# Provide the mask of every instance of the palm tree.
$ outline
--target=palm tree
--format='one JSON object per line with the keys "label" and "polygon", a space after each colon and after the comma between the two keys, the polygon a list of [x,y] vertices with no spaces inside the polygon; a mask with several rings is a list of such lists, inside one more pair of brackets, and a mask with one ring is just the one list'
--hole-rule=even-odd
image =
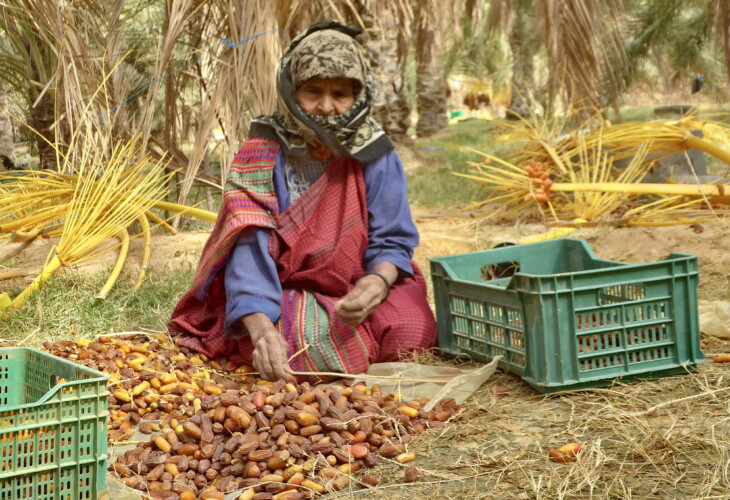
{"label": "palm tree", "polygon": [[[546,50],[549,73],[547,93],[549,110],[555,109],[558,99],[562,101],[564,108],[575,106],[595,110],[616,101],[620,95],[624,81],[622,77],[625,65],[624,47],[620,35],[619,22],[623,20],[621,0],[493,0],[490,11],[490,24],[493,34],[500,30],[507,32],[513,57],[513,87],[518,99],[535,92],[532,72],[535,53],[540,46]],[[517,113],[524,116],[524,110],[515,103]]]}
{"label": "palm tree", "polygon": [[[96,115],[110,106],[107,93],[98,94],[105,77],[124,54],[116,54],[117,59],[111,61],[112,30],[118,29],[118,14],[125,0],[112,0],[103,6],[94,0],[78,0],[71,5],[65,2],[47,2],[43,0],[9,0],[0,4],[0,29],[3,35],[0,45],[0,76],[17,94],[25,97],[25,108],[28,114],[27,123],[37,135],[36,142],[41,168],[58,168],[57,151],[63,154],[72,133],[86,118]],[[109,132],[101,137],[115,137],[114,128],[109,126]]]}
{"label": "palm tree", "polygon": [[394,2],[390,0],[356,0],[355,6],[364,27],[367,37],[365,44],[371,57],[371,62],[379,91],[375,102],[374,116],[389,136],[396,141],[401,142],[407,140],[407,132],[410,125],[410,115],[411,109],[406,91],[405,78],[405,67],[410,45],[410,26],[413,14],[409,2],[405,0]]}
{"label": "palm tree", "polygon": [[451,6],[449,2],[443,2],[436,0],[419,0],[417,4],[415,24],[415,45],[417,81],[416,86],[418,112],[419,116],[416,128],[417,135],[424,138],[448,127],[447,104],[447,90],[445,70],[445,56],[446,32],[449,17],[447,8]]}
{"label": "palm tree", "polygon": [[727,1],[721,0],[712,0],[708,6],[708,18],[710,31],[715,33],[717,39],[724,50],[724,61],[727,74],[730,78],[730,5]]}
{"label": "palm tree", "polygon": [[530,100],[528,96],[535,91],[534,70],[535,56],[539,49],[539,40],[535,21],[530,11],[534,8],[532,0],[517,0],[511,7],[504,1],[497,1],[494,5],[495,10],[493,16],[507,16],[511,13],[512,19],[504,22],[510,22],[512,27],[508,31],[508,40],[512,55],[512,79],[513,89],[511,93],[510,102],[507,111],[508,115],[529,116]]}
{"label": "palm tree", "polygon": [[[727,33],[730,26],[730,6],[727,2],[716,0],[709,2],[702,0],[668,0],[659,4],[642,0],[626,1],[626,9],[632,20],[629,26],[627,50],[630,62],[627,76],[630,82],[645,81],[655,86],[657,81],[665,90],[674,91],[678,83],[689,82],[698,75],[702,77],[705,91],[726,93],[726,79],[722,72],[730,72],[730,38]],[[720,52],[723,48],[725,56],[724,69]]]}

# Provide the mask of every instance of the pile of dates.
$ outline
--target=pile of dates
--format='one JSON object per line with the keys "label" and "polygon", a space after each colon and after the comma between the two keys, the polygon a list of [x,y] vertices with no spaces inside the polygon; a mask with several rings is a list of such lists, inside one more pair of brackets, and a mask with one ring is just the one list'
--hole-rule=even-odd
{"label": "pile of dates", "polygon": [[[381,457],[405,464],[417,458],[407,448],[414,435],[443,425],[461,410],[453,399],[442,400],[426,413],[423,408],[429,400],[404,401],[391,394],[384,395],[377,384],[370,387],[345,380],[336,385],[322,386],[282,381],[267,382],[247,374],[251,368],[232,366],[224,360],[214,361],[177,347],[165,339],[139,335],[125,340],[102,337],[97,340],[46,344],[47,351],[110,374],[110,442],[125,441],[137,430],[151,437],[116,459],[110,469],[123,483],[153,499],[206,500],[223,499],[226,493],[239,492],[242,500],[295,500],[354,486],[377,486],[381,479],[375,474],[352,474],[377,465]],[[415,481],[418,475],[415,466],[405,466],[405,481]]]}

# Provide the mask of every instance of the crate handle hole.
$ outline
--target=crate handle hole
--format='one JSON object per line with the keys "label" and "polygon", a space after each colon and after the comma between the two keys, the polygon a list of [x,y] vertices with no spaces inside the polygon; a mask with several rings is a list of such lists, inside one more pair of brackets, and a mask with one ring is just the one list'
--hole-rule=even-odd
{"label": "crate handle hole", "polygon": [[481,275],[483,280],[488,281],[510,277],[520,270],[519,262],[509,261],[495,264],[485,265],[481,267]]}

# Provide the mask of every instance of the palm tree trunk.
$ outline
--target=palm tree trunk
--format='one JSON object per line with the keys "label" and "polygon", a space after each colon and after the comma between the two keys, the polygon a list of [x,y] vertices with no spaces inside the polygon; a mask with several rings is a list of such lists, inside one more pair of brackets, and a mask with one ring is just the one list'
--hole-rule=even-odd
{"label": "palm tree trunk", "polygon": [[357,11],[364,25],[368,38],[366,46],[371,57],[371,64],[378,86],[378,91],[374,108],[374,117],[391,139],[401,143],[408,139],[407,132],[410,125],[410,107],[405,90],[404,75],[406,59],[408,52],[409,32],[402,27],[409,24],[410,20],[405,18],[405,13],[395,8],[391,0],[371,2],[360,0],[356,2]]}
{"label": "palm tree trunk", "polygon": [[[56,116],[62,116],[62,112],[56,113],[56,106],[62,104],[56,102],[56,91],[57,85],[48,83],[48,79],[44,76],[46,72],[42,66],[43,62],[35,58],[30,58],[29,67],[33,81],[50,86],[42,90],[33,84],[28,87],[28,101],[31,105],[30,112],[30,125],[36,135],[35,140],[38,152],[40,169],[46,169],[57,170],[58,162],[55,148],[60,147],[62,142],[61,122],[56,123]],[[31,29],[29,32],[23,34],[26,48],[30,53],[31,47],[35,47],[38,53],[43,54],[52,53],[44,39]],[[53,129],[54,125],[59,128]]]}
{"label": "palm tree trunk", "polygon": [[524,8],[515,8],[514,13],[512,27],[509,33],[508,38],[513,60],[512,90],[509,107],[506,112],[506,118],[521,116],[526,118],[530,116],[528,95],[532,92],[534,84],[534,52],[533,48],[535,38],[530,36],[530,31],[534,33],[535,27],[529,25],[530,21],[528,14]]}
{"label": "palm tree trunk", "polygon": [[[32,127],[39,136],[36,139],[39,158],[39,164],[42,169],[49,169],[56,170],[57,166],[57,160],[56,151],[54,147],[56,140],[54,132],[52,129],[55,121],[54,116],[55,101],[49,90],[43,96],[30,111],[31,118],[30,122]],[[29,99],[33,102],[35,96],[31,95]]]}
{"label": "palm tree trunk", "polygon": [[429,136],[444,129],[448,126],[446,84],[446,78],[444,72],[444,42],[445,20],[446,16],[443,10],[448,6],[448,2],[440,2],[436,0],[420,0],[417,7],[415,44],[416,48],[417,80],[417,103],[419,118],[416,127],[417,136],[424,137]]}
{"label": "palm tree trunk", "polygon": [[0,171],[13,168],[15,159],[14,145],[12,125],[8,112],[7,88],[5,86],[4,82],[0,81]]}

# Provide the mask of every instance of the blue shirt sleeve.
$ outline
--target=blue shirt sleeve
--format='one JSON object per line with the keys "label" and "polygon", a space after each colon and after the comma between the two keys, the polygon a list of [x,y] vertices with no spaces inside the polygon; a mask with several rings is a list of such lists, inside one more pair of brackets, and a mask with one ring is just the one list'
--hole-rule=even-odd
{"label": "blue shirt sleeve", "polygon": [[369,214],[369,245],[364,255],[366,270],[370,270],[381,262],[389,262],[398,268],[401,275],[411,275],[413,271],[411,261],[414,248],[419,244],[419,236],[412,218],[406,195],[406,178],[402,163],[397,153],[393,151],[366,166],[364,170],[366,189],[366,197]]}
{"label": "blue shirt sleeve", "polygon": [[282,288],[279,281],[275,263],[268,251],[270,229],[257,228],[243,233],[232,251],[225,269],[226,311],[226,317],[224,328],[229,337],[236,337],[240,335],[241,328],[237,323],[243,316],[257,312],[263,313],[274,323],[279,320],[281,313],[281,306]]}
{"label": "blue shirt sleeve", "polygon": [[224,324],[224,330],[231,336],[236,337],[241,330],[240,325],[236,324],[240,318],[248,314],[259,312],[268,316],[272,323],[276,323],[281,315],[281,286],[274,261],[269,253],[269,229],[257,228],[246,232],[241,236],[233,249],[226,265],[226,320]]}
{"label": "blue shirt sleeve", "polygon": [[[241,335],[240,318],[246,315],[258,312],[265,314],[274,323],[279,320],[281,313],[282,288],[279,280],[275,262],[268,251],[270,229],[258,228],[243,233],[232,251],[225,269],[226,313],[224,328],[226,335],[233,338]],[[279,154],[273,171],[275,193],[279,201],[279,208],[282,212],[289,206],[284,171],[283,155]]]}

